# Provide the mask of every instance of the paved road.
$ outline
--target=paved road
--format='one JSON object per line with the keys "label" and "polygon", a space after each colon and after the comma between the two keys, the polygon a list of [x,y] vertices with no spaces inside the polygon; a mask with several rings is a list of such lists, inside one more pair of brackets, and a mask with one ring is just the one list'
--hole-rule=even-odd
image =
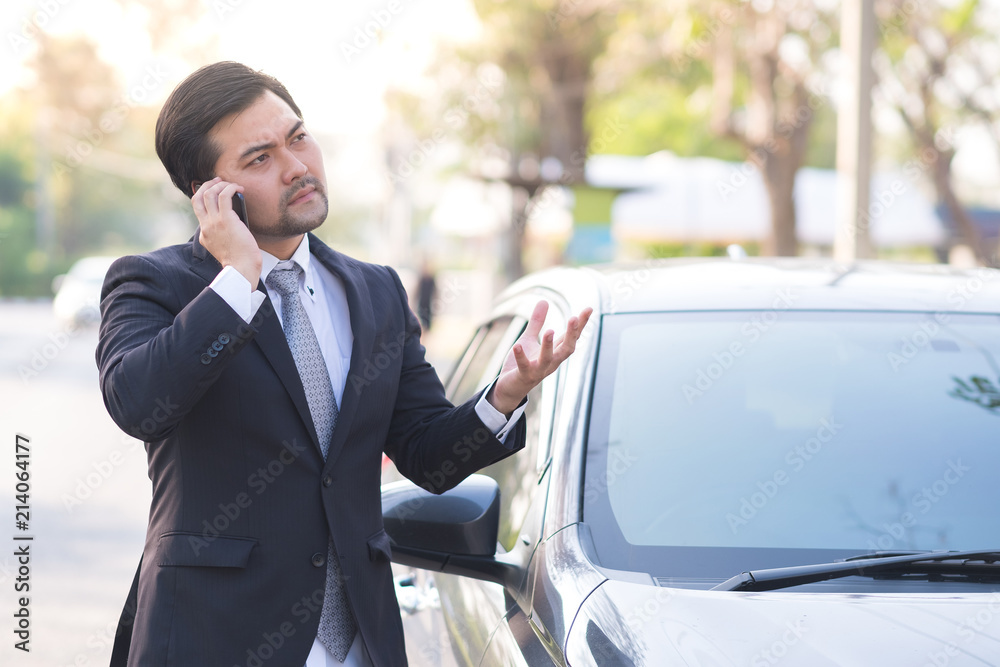
{"label": "paved road", "polygon": [[[74,330],[60,325],[52,316],[50,302],[16,303],[0,301],[0,540],[0,666],[84,667],[108,664],[117,619],[141,552],[150,494],[142,444],[122,434],[109,418],[99,394],[94,354],[97,339],[96,328]],[[411,661],[415,666],[450,664],[450,652],[441,622],[426,611],[404,618]],[[15,527],[15,444],[18,433],[30,439],[30,517],[26,532]],[[15,611],[19,609],[17,546],[30,545],[29,586],[30,654],[14,649]],[[32,542],[14,541],[14,536],[34,536]]]}

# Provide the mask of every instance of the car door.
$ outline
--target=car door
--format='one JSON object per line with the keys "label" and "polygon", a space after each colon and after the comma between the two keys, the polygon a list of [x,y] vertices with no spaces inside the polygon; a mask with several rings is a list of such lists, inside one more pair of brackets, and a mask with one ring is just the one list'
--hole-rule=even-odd
{"label": "car door", "polygon": [[[526,449],[480,471],[496,480],[501,492],[501,510],[497,552],[513,555],[526,568],[522,584],[507,590],[499,585],[464,577],[436,574],[435,579],[457,662],[466,665],[493,664],[547,664],[525,656],[538,656],[550,663],[526,622],[531,599],[531,558],[540,538],[548,481],[548,463],[552,413],[558,378],[556,372],[530,393],[525,411],[526,427]],[[531,312],[538,300],[538,295],[527,295],[508,302],[498,310],[499,314],[478,330],[447,384],[450,399],[456,403],[466,400],[495,378],[510,348],[523,331]],[[548,294],[550,307],[545,326],[559,332],[565,330],[566,315]]]}

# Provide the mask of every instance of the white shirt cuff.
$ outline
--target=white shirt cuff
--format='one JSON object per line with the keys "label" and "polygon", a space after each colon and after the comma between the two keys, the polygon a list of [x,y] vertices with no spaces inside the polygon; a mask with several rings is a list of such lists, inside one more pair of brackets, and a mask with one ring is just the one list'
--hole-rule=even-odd
{"label": "white shirt cuff", "polygon": [[248,280],[237,270],[231,266],[225,266],[209,286],[246,322],[249,323],[266,297],[265,293],[252,288]]}
{"label": "white shirt cuff", "polygon": [[486,397],[493,385],[492,382],[481,394],[480,398],[475,407],[475,411],[487,428],[491,430],[500,442],[504,443],[508,434],[523,413],[527,404],[526,400],[513,411],[509,420],[487,401]]}

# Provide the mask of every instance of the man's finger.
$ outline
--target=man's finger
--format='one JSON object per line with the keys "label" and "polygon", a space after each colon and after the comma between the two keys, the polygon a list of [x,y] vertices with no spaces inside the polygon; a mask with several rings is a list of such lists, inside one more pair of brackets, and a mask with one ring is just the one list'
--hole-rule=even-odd
{"label": "man's finger", "polygon": [[526,373],[530,371],[530,362],[523,348],[520,344],[515,344],[512,350],[518,371],[522,373]]}
{"label": "man's finger", "polygon": [[548,308],[548,303],[544,300],[540,300],[535,306],[523,335],[529,337],[533,340],[536,340],[544,323]]}
{"label": "man's finger", "polygon": [[542,346],[538,353],[538,366],[545,371],[547,371],[549,366],[552,362],[552,339],[556,336],[555,332],[549,329],[542,338]]}

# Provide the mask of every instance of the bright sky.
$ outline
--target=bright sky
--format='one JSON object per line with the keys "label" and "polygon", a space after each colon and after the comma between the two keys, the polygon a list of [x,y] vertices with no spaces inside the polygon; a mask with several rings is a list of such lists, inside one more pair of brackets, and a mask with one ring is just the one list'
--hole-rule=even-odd
{"label": "bright sky", "polygon": [[[412,83],[419,78],[438,40],[475,40],[480,27],[468,0],[356,0],[352,2],[293,0],[278,3],[265,0],[201,0],[205,15],[184,39],[196,45],[217,34],[220,46],[219,58],[237,60],[276,76],[291,90],[312,130],[338,137],[338,156],[327,155],[328,171],[334,162],[352,165],[354,181],[371,182],[356,178],[358,173],[375,173],[381,158],[376,135],[384,118],[383,94],[389,84]],[[29,79],[24,64],[32,53],[33,43],[22,36],[26,20],[41,24],[55,36],[82,32],[99,44],[102,57],[122,72],[124,94],[154,71],[161,80],[147,101],[158,108],[171,89],[189,73],[190,66],[153,57],[141,10],[124,11],[116,0],[4,0],[5,9],[0,19],[0,94]],[[998,180],[997,159],[990,142],[970,135],[962,144],[954,166],[958,175],[986,190]],[[378,26],[381,30],[376,39],[363,34]],[[364,197],[376,194],[371,191],[358,194]]]}
{"label": "bright sky", "polygon": [[[286,84],[315,128],[338,134],[363,132],[377,126],[382,120],[382,94],[388,84],[416,78],[429,60],[436,39],[465,39],[477,33],[479,23],[467,0],[359,0],[350,3],[304,0],[276,3],[263,0],[204,0],[205,15],[187,38],[194,43],[216,34],[220,42],[220,59],[238,60],[276,76]],[[154,58],[139,9],[125,13],[115,0],[6,0],[0,28],[4,43],[0,50],[0,93],[26,80],[24,65],[33,50],[21,37],[26,19],[43,25],[53,35],[83,33],[99,44],[101,56],[123,73],[124,80],[139,81],[148,67],[158,67],[167,79],[149,102],[158,106],[173,87],[189,73],[176,64]],[[357,34],[380,23],[381,34],[375,38]]]}
{"label": "bright sky", "polygon": [[[237,60],[276,76],[290,89],[313,131],[337,137],[338,156],[327,155],[328,172],[332,162],[363,162],[362,170],[372,174],[381,158],[376,135],[384,118],[383,95],[388,85],[415,82],[428,63],[438,40],[462,41],[475,36],[480,26],[468,0],[356,0],[350,3],[315,0],[293,0],[279,3],[262,0],[203,0],[204,15],[183,38],[191,44],[203,43],[215,34],[219,41],[218,60]],[[26,20],[41,25],[52,35],[84,34],[98,44],[101,57],[121,72],[124,95],[155,72],[157,84],[144,103],[158,108],[175,85],[192,71],[191,66],[153,55],[143,10],[134,8],[126,12],[116,0],[7,0],[0,21],[0,96],[14,86],[31,83],[26,65],[34,50],[33,27],[27,27],[28,40],[24,38]],[[371,183],[372,191],[360,195],[373,195],[381,184]]]}

